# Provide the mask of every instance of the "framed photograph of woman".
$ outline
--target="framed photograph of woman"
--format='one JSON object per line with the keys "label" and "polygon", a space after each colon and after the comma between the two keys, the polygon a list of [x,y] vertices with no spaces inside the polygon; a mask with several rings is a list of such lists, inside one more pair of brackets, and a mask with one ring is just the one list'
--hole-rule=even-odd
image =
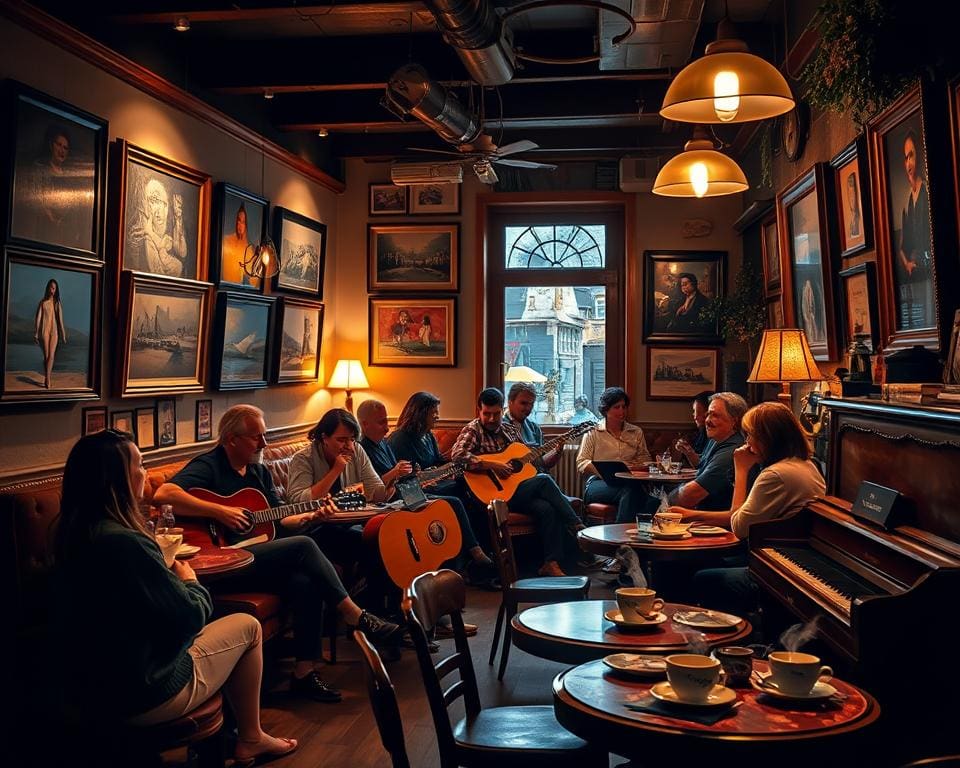
{"label": "framed photograph of woman", "polygon": [[196,402],[195,427],[195,442],[201,442],[208,441],[213,439],[213,412],[212,399],[198,399]]}
{"label": "framed photograph of woman", "polygon": [[78,261],[74,258],[10,246],[5,249],[3,291],[0,313],[0,338],[3,344],[0,364],[3,374],[0,399],[7,402],[88,400],[100,398],[100,349],[102,267]]}
{"label": "framed photograph of woman", "polygon": [[456,298],[409,298],[405,299],[371,298],[369,308],[369,365],[398,366],[450,367],[456,366]]}
{"label": "framed photograph of woman", "polygon": [[211,264],[211,281],[226,288],[260,290],[262,278],[248,274],[253,268],[250,262],[265,233],[268,219],[269,201],[246,190],[224,183],[220,183],[216,186],[213,249]]}
{"label": "framed photograph of woman", "polygon": [[212,372],[213,376],[212,385],[220,390],[254,389],[268,387],[268,367],[270,359],[273,308],[276,301],[275,297],[220,291],[217,296]]}
{"label": "framed photograph of woman", "polygon": [[712,300],[721,297],[725,283],[726,251],[644,251],[644,341],[649,342],[664,342],[678,344],[722,344],[716,313],[712,317],[703,310],[709,310]]}
{"label": "framed photograph of woman", "polygon": [[762,245],[764,285],[764,293],[769,298],[779,295],[782,288],[781,281],[781,274],[780,253],[776,218],[774,213],[761,224],[762,232]]}
{"label": "framed photograph of woman", "polygon": [[135,412],[136,416],[136,436],[137,446],[142,450],[153,449],[157,447],[157,435],[156,422],[157,418],[156,409],[153,405],[149,407],[144,407],[136,408]]}
{"label": "framed photograph of woman", "polygon": [[459,291],[459,225],[455,223],[410,225],[368,225],[368,291],[376,291]]}
{"label": "framed photograph of woman", "polygon": [[843,342],[845,349],[858,335],[874,355],[878,351],[880,339],[878,316],[875,264],[870,261],[839,272],[841,292],[843,299],[843,307],[844,329]]}
{"label": "framed photograph of woman", "polygon": [[404,215],[407,211],[407,187],[386,183],[370,183],[369,188],[369,212],[370,216],[394,215]]}
{"label": "framed photograph of woman", "polygon": [[122,310],[121,314],[120,349],[117,361],[118,391],[123,398],[203,391],[206,371],[208,328],[208,306],[211,286],[207,283],[174,278],[164,278],[125,271],[121,277]]}
{"label": "framed photograph of woman", "polygon": [[81,436],[85,436],[91,434],[102,431],[106,428],[107,412],[107,408],[100,406],[82,408],[82,432]]}
{"label": "framed photograph of woman", "polygon": [[719,380],[719,351],[715,349],[708,349],[657,347],[647,346],[647,398],[654,400],[689,400],[699,393],[708,390],[716,392]]}
{"label": "framed photograph of woman", "polygon": [[318,377],[323,325],[324,308],[322,304],[283,296],[278,303],[278,336],[275,355],[275,382],[280,383],[289,383],[315,381]]}
{"label": "framed photograph of woman", "polygon": [[[866,169],[868,160],[865,135],[862,135],[842,150],[831,160],[830,165],[833,170],[839,237],[840,257],[847,258],[873,247],[873,224],[871,211],[870,184],[870,176]],[[862,163],[864,171],[860,171]]]}
{"label": "framed photograph of woman", "polygon": [[9,196],[6,238],[8,242],[37,245],[102,263],[108,121],[14,81],[7,81],[4,101],[7,106],[7,119],[11,122],[8,166],[10,173],[6,189]]}
{"label": "framed photograph of woman", "polygon": [[273,289],[306,294],[315,299],[322,299],[325,264],[325,252],[328,226],[282,207],[274,207],[274,241],[280,252],[281,263],[279,272],[273,279]]}
{"label": "framed photograph of woman", "polygon": [[409,214],[414,215],[431,215],[460,214],[460,184],[452,183],[445,184],[430,183],[409,186]]}
{"label": "framed photograph of woman", "polygon": [[117,180],[114,187],[119,198],[117,210],[120,222],[118,268],[169,277],[206,280],[208,260],[211,183],[209,175],[131,144],[118,138],[115,144]]}
{"label": "framed photograph of woman", "polygon": [[838,352],[833,318],[829,243],[825,223],[828,219],[825,204],[824,164],[819,162],[777,194],[778,226],[781,250],[784,255],[783,296],[786,321],[804,329],[814,358],[818,360],[836,360]]}
{"label": "framed photograph of woman", "polygon": [[134,412],[131,410],[118,410],[110,412],[110,425],[112,429],[130,434],[136,436],[135,427]]}
{"label": "framed photograph of woman", "polygon": [[177,441],[176,436],[177,421],[176,420],[176,403],[174,398],[165,398],[156,400],[157,416],[157,423],[158,445],[160,447],[175,445]]}

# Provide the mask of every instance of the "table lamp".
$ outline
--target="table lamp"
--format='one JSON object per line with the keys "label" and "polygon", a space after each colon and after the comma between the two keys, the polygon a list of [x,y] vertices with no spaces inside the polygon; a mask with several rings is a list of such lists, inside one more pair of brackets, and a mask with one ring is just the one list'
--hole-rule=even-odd
{"label": "table lamp", "polygon": [[759,350],[751,373],[747,380],[750,383],[780,383],[783,387],[778,399],[789,407],[791,403],[789,384],[793,382],[818,382],[824,378],[818,368],[808,344],[805,331],[801,329],[772,329],[764,331]]}
{"label": "table lamp", "polygon": [[344,389],[346,393],[345,409],[352,413],[353,409],[352,391],[356,389],[367,389],[369,385],[359,360],[353,359],[339,359],[327,386],[331,389]]}
{"label": "table lamp", "polygon": [[516,382],[543,383],[547,381],[547,377],[527,366],[510,366],[504,377],[504,381]]}

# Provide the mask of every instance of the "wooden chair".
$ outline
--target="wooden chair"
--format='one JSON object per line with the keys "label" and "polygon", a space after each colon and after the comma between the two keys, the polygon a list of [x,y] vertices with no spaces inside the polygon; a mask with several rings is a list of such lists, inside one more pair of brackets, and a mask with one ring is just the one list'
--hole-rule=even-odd
{"label": "wooden chair", "polygon": [[[488,766],[495,765],[502,768],[605,768],[609,763],[607,753],[589,744],[566,730],[558,723],[552,705],[482,708],[474,669],[462,618],[466,600],[466,587],[460,575],[448,569],[421,575],[412,582],[403,601],[403,610],[416,651],[437,735],[441,768]],[[434,627],[443,616],[449,616],[454,630],[455,652],[434,665],[428,647],[425,627]],[[447,708],[462,698],[466,716],[452,726]],[[444,689],[444,678],[457,671],[460,678]]]}
{"label": "wooden chair", "polygon": [[511,622],[521,603],[537,603],[562,602],[587,599],[589,590],[589,578],[585,576],[543,577],[519,579],[508,520],[507,503],[495,499],[488,507],[488,518],[494,557],[499,571],[502,595],[490,651],[488,663],[493,666],[502,630],[503,640],[497,680],[502,680],[507,664],[511,642]]}
{"label": "wooden chair", "polygon": [[364,662],[364,668],[369,697],[382,742],[386,751],[390,754],[393,768],[410,768],[395,690],[377,651],[361,631],[354,629],[353,636],[360,649]]}

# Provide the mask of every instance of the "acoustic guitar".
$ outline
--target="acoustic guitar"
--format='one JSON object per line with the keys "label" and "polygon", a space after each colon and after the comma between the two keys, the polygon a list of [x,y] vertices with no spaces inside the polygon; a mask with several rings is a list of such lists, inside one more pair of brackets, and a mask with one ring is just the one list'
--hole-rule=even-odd
{"label": "acoustic guitar", "polygon": [[435,570],[444,562],[457,556],[462,546],[462,534],[455,513],[449,503],[440,499],[429,502],[417,511],[398,510],[380,514],[370,519],[364,527],[363,538],[373,549],[379,553],[386,571],[393,583],[405,590],[414,578],[426,572]]}
{"label": "acoustic guitar", "polygon": [[447,480],[456,479],[464,475],[465,468],[464,462],[451,462],[424,470],[420,470],[418,465],[414,473],[422,489]]}
{"label": "acoustic guitar", "polygon": [[537,447],[531,447],[519,442],[514,442],[501,452],[479,455],[480,459],[507,463],[510,467],[513,473],[505,477],[499,477],[493,470],[469,470],[463,474],[471,493],[483,504],[488,505],[495,499],[509,501],[522,482],[535,476],[537,472],[533,462],[554,450],[563,446],[567,441],[589,432],[597,426],[595,422],[587,421]]}

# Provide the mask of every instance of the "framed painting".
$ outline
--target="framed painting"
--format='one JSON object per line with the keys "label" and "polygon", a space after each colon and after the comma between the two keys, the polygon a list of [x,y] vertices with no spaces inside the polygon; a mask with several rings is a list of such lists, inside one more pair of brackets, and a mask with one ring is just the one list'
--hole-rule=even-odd
{"label": "framed painting", "polygon": [[175,399],[171,398],[163,398],[156,401],[157,417],[157,442],[159,447],[175,445],[177,441],[176,436],[176,429],[177,425],[176,416],[176,406]]}
{"label": "framed painting", "polygon": [[0,303],[0,337],[2,341],[2,389],[0,399],[6,402],[89,400],[99,399],[101,378],[100,353],[102,267],[78,261],[74,258],[11,246],[4,249],[3,272],[3,299]]}
{"label": "framed painting", "polygon": [[153,405],[149,407],[144,407],[136,408],[135,412],[136,418],[136,442],[138,447],[142,450],[147,450],[157,448],[156,425],[156,409]]}
{"label": "framed painting", "polygon": [[843,308],[844,328],[843,344],[846,349],[856,336],[861,336],[873,355],[878,352],[880,343],[875,266],[874,262],[866,262],[839,272]]}
{"label": "framed painting", "polygon": [[201,442],[208,441],[213,439],[213,412],[212,399],[198,399],[196,402],[195,427],[195,442]]}
{"label": "framed painting", "polygon": [[960,385],[960,309],[958,309],[954,315],[944,376],[944,382],[948,385]]}
{"label": "framed painting", "polygon": [[768,328],[773,329],[785,328],[785,322],[782,298],[778,297],[769,300],[767,304],[768,314]]}
{"label": "framed painting", "polygon": [[777,195],[778,225],[782,258],[783,296],[786,321],[804,329],[815,360],[837,360],[838,356],[832,306],[832,274],[830,270],[829,240],[826,229],[825,186],[824,164],[814,165]]}
{"label": "framed painting", "polygon": [[129,272],[123,272],[121,283],[122,306],[117,373],[118,379],[117,392],[124,398],[141,396],[203,391],[206,368],[210,287],[208,283]]}
{"label": "framed painting", "polygon": [[369,214],[373,216],[384,215],[401,215],[407,213],[407,187],[386,183],[370,183],[369,188]]}
{"label": "framed painting", "polygon": [[119,410],[110,412],[110,425],[112,429],[135,436],[136,435],[135,428],[134,412],[131,410]]}
{"label": "framed painting", "polygon": [[7,81],[5,98],[9,135],[6,145],[9,153],[6,210],[6,241],[15,243],[31,244],[102,262],[106,177],[107,121],[15,81]]}
{"label": "framed painting", "polygon": [[409,213],[413,215],[429,215],[460,214],[460,184],[450,183],[445,184],[433,183],[410,185],[409,192]]}
{"label": "framed painting", "polygon": [[762,256],[764,283],[764,293],[769,298],[780,294],[782,286],[779,244],[776,218],[775,214],[761,223],[762,235]]}
{"label": "framed painting", "polygon": [[655,347],[647,346],[647,398],[653,400],[689,400],[699,393],[706,390],[717,391],[719,379],[719,351],[714,349]]}
{"label": "framed painting", "polygon": [[307,294],[316,299],[322,299],[325,262],[325,252],[328,226],[282,207],[274,207],[274,240],[280,252],[280,270],[274,278],[273,287],[276,289]]}
{"label": "framed painting", "polygon": [[381,226],[368,224],[368,291],[459,291],[459,225],[454,223],[438,224]]}
{"label": "framed painting", "polygon": [[400,366],[450,367],[456,366],[456,298],[409,298],[403,299],[371,298],[369,309],[369,365]]}
{"label": "framed painting", "polygon": [[213,246],[211,262],[211,281],[226,288],[260,290],[261,279],[245,273],[244,266],[264,237],[268,220],[269,201],[246,190],[224,183],[220,183],[216,186]]}
{"label": "framed painting", "polygon": [[268,364],[270,360],[270,343],[275,297],[262,296],[233,292],[218,292],[217,299],[213,356],[213,385],[220,390],[232,390],[262,388],[268,386]]}
{"label": "framed painting", "polygon": [[876,216],[877,256],[882,331],[887,340],[886,349],[918,344],[940,349],[938,314],[933,212],[937,203],[929,184],[924,119],[919,84],[867,124]]}
{"label": "framed painting", "polygon": [[867,165],[866,136],[862,135],[846,147],[831,160],[830,165],[833,170],[839,238],[840,256],[845,259],[873,247],[873,233],[869,173],[861,171],[861,164]]}
{"label": "framed painting", "polygon": [[117,180],[114,188],[119,198],[117,213],[119,222],[117,266],[121,270],[133,270],[158,276],[206,280],[208,261],[211,179],[206,174],[117,138],[115,144]]}
{"label": "framed painting", "polygon": [[81,436],[84,436],[102,431],[107,428],[107,407],[97,406],[95,407],[87,407],[82,409],[82,417]]}
{"label": "framed painting", "polygon": [[316,381],[318,377],[323,325],[324,306],[319,303],[284,297],[278,304],[278,334],[275,357],[275,382],[282,383]]}
{"label": "framed painting", "polygon": [[705,318],[703,310],[708,309],[713,299],[721,298],[725,283],[726,251],[644,251],[644,342],[655,342],[702,344],[722,344],[717,317]]}

